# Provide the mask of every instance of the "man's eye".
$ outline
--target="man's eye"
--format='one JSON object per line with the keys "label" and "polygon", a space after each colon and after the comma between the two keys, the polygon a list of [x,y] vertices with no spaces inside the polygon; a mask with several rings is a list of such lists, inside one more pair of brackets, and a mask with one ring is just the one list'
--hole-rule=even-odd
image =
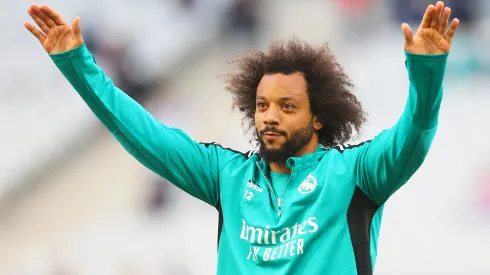
{"label": "man's eye", "polygon": [[266,108],[266,104],[262,102],[258,102],[260,103],[257,103],[257,107],[260,109],[262,109]]}
{"label": "man's eye", "polygon": [[294,106],[290,104],[284,104],[283,107],[285,110],[293,110],[294,108]]}

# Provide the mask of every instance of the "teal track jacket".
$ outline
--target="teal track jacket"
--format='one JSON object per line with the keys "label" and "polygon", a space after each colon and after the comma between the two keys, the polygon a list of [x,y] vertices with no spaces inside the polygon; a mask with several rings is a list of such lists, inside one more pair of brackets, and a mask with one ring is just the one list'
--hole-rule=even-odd
{"label": "teal track jacket", "polygon": [[407,182],[422,164],[428,152],[436,132],[443,89],[442,84],[448,54],[434,55],[417,55],[406,53],[406,65],[410,82],[405,110],[394,127],[383,131],[373,139],[356,145],[342,145],[332,148],[318,147],[314,153],[288,159],[286,164],[292,171],[291,175],[279,174],[269,171],[268,166],[256,152],[242,153],[213,144],[198,143],[181,130],[167,126],[159,122],[137,103],[116,87],[97,64],[92,54],[83,45],[78,48],[51,56],[52,60],[97,117],[128,152],[146,167],[189,194],[218,209],[220,215],[217,274],[224,275],[252,274],[283,275],[287,274],[324,275],[366,275],[373,274],[378,236],[384,204],[391,195]]}

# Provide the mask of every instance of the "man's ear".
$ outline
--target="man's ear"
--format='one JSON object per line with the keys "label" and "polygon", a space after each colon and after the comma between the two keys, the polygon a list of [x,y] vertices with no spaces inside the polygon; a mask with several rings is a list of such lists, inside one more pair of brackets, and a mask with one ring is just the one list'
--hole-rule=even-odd
{"label": "man's ear", "polygon": [[316,131],[318,131],[322,129],[323,127],[323,125],[317,117],[315,117],[317,116],[313,117],[313,126]]}

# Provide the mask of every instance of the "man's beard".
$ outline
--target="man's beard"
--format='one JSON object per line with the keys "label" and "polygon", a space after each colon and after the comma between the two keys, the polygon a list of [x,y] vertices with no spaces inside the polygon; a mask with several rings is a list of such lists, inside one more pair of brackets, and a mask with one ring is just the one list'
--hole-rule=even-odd
{"label": "man's beard", "polygon": [[[280,162],[284,163],[289,158],[294,156],[302,149],[306,146],[308,142],[312,139],[314,131],[313,124],[313,118],[306,127],[298,129],[292,132],[289,138],[286,132],[279,130],[274,127],[267,126],[259,132],[257,129],[257,133],[259,144],[259,152],[261,156],[267,161],[272,162]],[[283,136],[287,139],[279,148],[275,149],[268,149],[262,137],[265,132],[272,132]]]}

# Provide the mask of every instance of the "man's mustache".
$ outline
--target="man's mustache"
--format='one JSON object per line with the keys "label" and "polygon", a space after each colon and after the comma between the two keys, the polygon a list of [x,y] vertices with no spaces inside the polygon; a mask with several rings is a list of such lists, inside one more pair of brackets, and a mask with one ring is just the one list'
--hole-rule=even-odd
{"label": "man's mustache", "polygon": [[287,138],[287,133],[284,131],[278,129],[274,127],[266,127],[259,132],[261,136],[263,135],[267,132],[274,133],[279,135],[286,136]]}

